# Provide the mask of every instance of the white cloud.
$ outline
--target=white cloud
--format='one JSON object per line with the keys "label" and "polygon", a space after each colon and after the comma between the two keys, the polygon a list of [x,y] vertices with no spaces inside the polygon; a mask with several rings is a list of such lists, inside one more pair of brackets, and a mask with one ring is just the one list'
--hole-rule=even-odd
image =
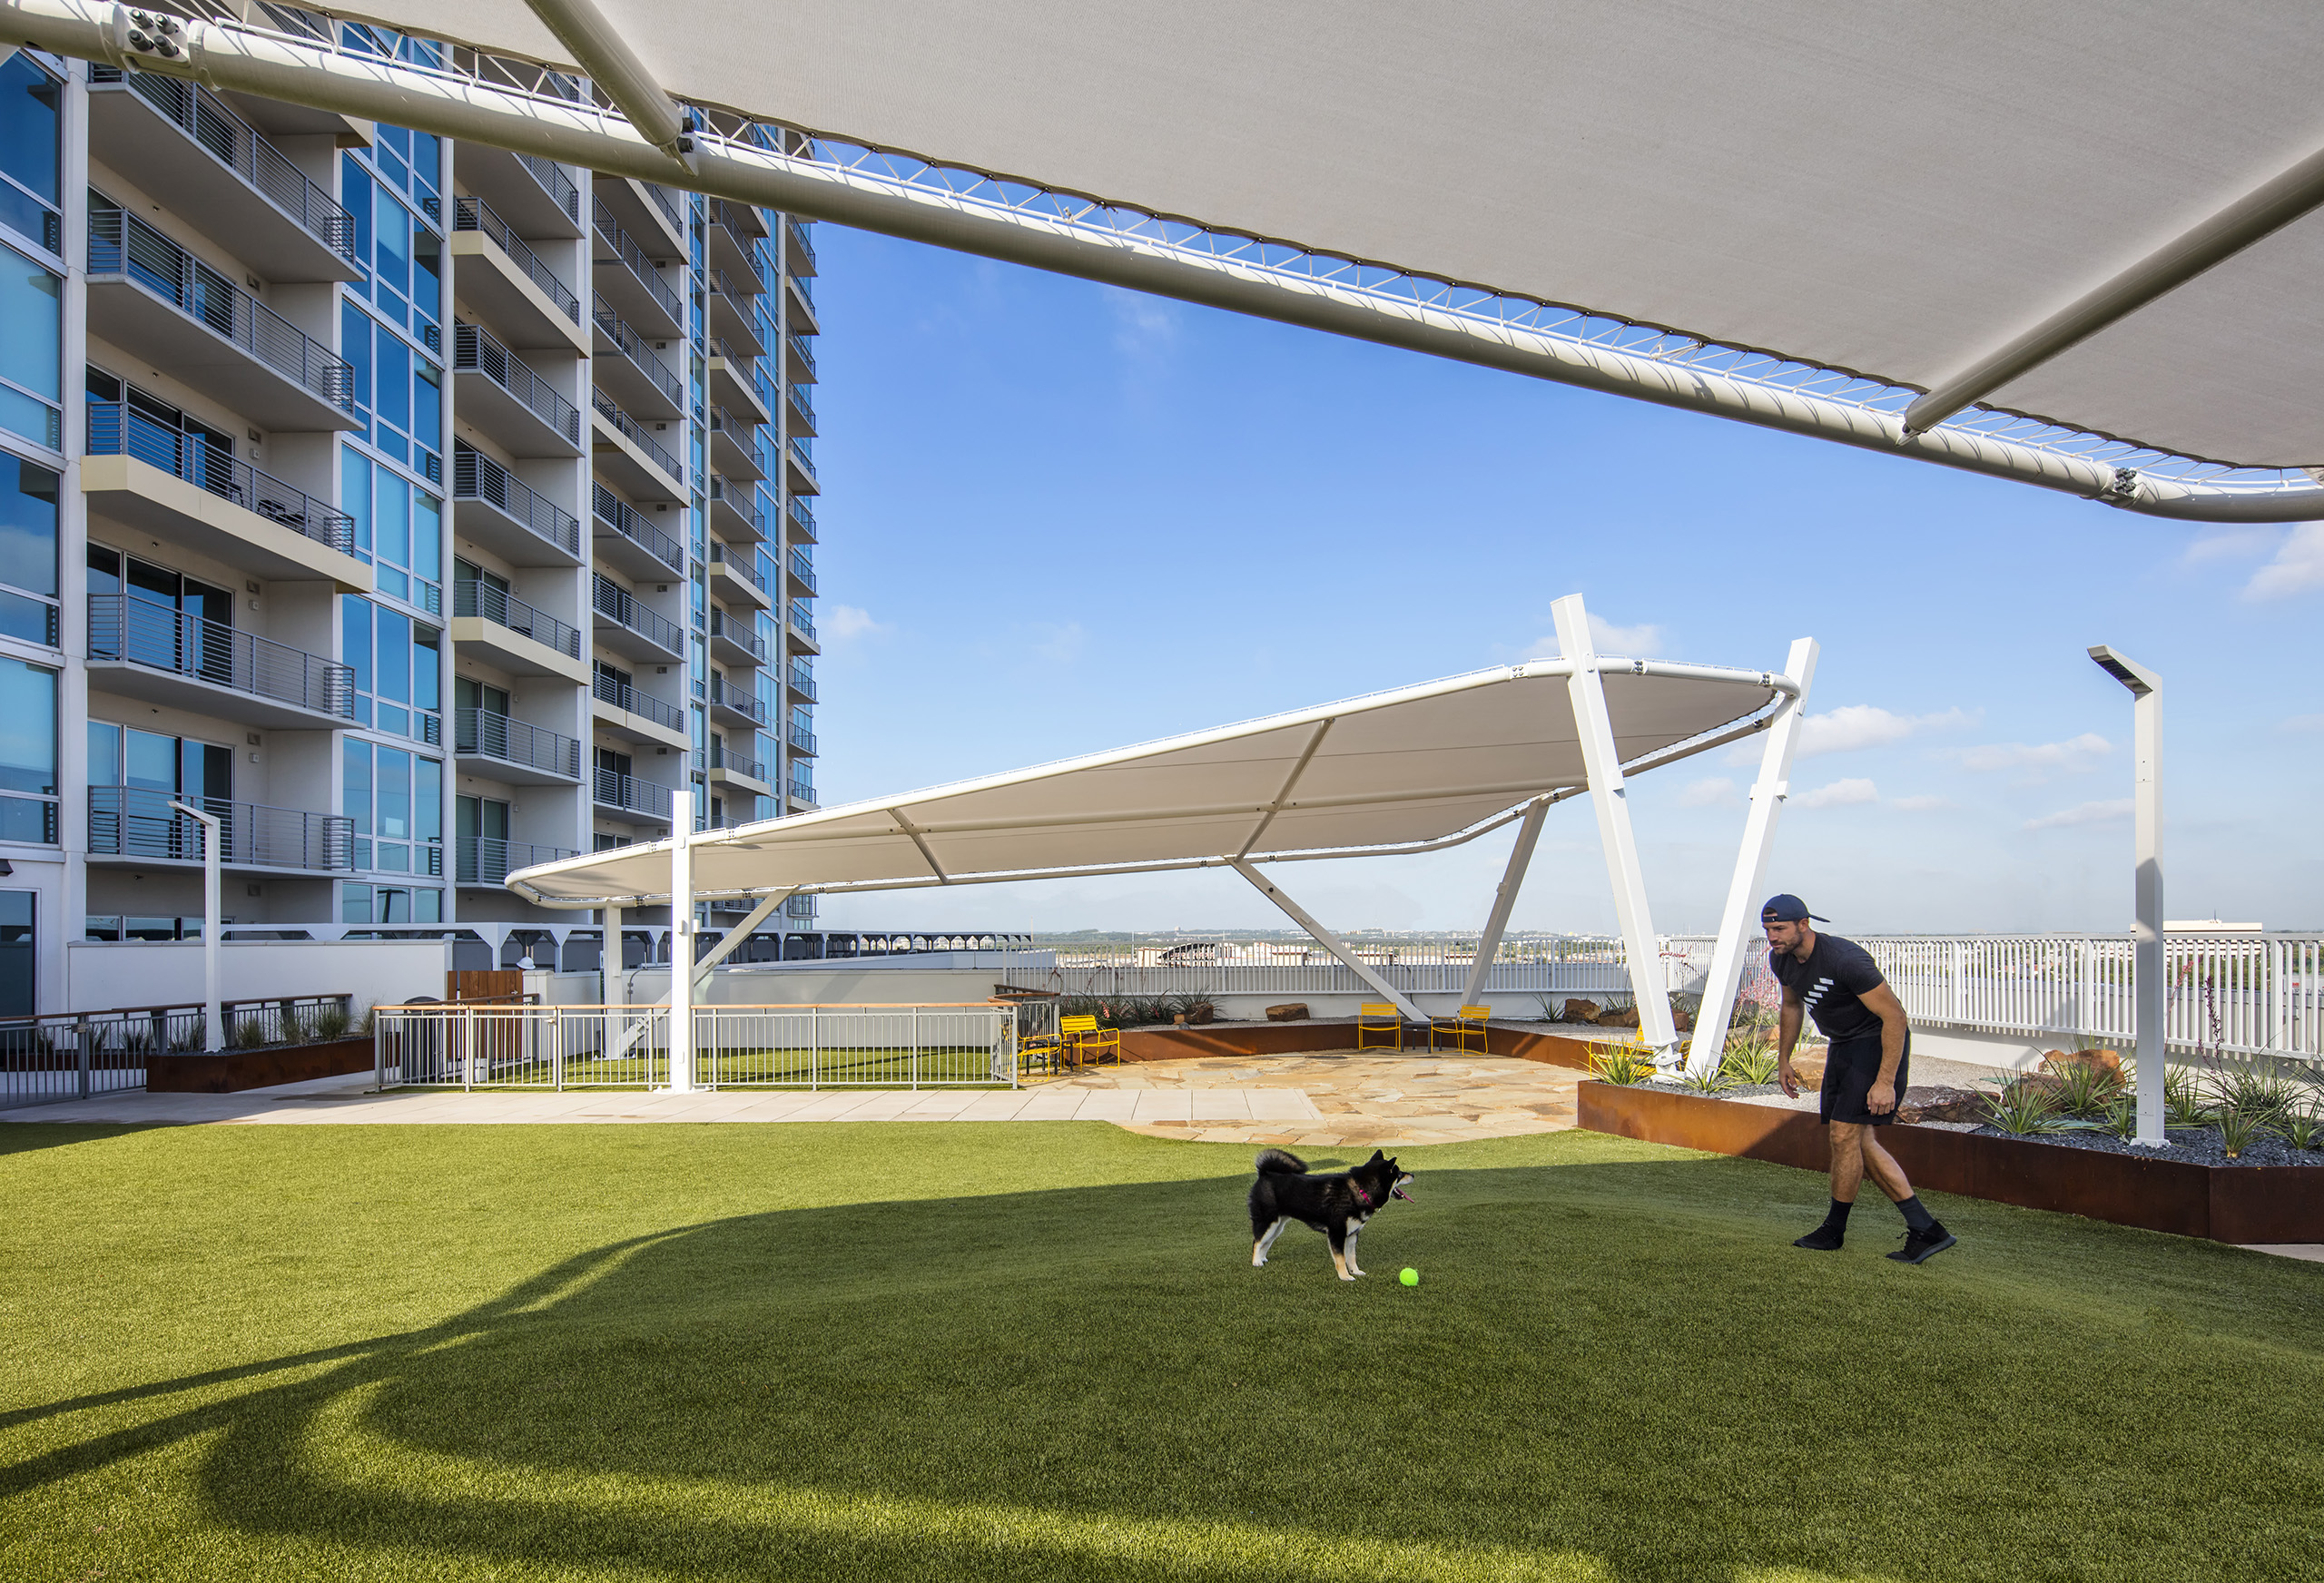
{"label": "white cloud", "polygon": [[[1886,745],[1925,732],[1961,727],[1973,723],[1976,717],[1957,707],[1939,713],[1917,716],[1898,714],[1875,705],[1846,705],[1820,715],[1811,713],[1803,719],[1797,758]],[[1755,755],[1759,750],[1747,744],[1745,752]]]}
{"label": "white cloud", "polygon": [[1850,778],[1838,781],[1807,792],[1798,800],[1802,807],[1811,809],[1855,805],[1876,802],[1879,797],[1875,782],[1866,778]]}
{"label": "white cloud", "polygon": [[[1649,657],[1664,644],[1664,629],[1658,624],[1641,624],[1629,626],[1616,625],[1593,611],[1588,616],[1590,635],[1597,653],[1625,657]],[[1524,658],[1561,658],[1563,650],[1554,632],[1538,639],[1525,650]]]}
{"label": "white cloud", "polygon": [[2254,574],[2243,591],[2246,598],[2261,599],[2287,596],[2324,587],[2324,522],[2300,524],[2285,538],[2273,559]]}
{"label": "white cloud", "polygon": [[1935,811],[1954,806],[1951,800],[1936,794],[1914,794],[1887,800],[1886,806],[1896,811],[1913,812]]}
{"label": "white cloud", "polygon": [[825,641],[844,643],[856,638],[885,635],[893,630],[891,625],[878,622],[865,609],[845,605],[833,605],[822,612],[819,628],[820,634]]}
{"label": "white cloud", "polygon": [[2128,820],[2132,816],[2135,806],[2132,799],[2086,802],[2029,821],[2024,828],[2030,831],[2115,822]]}
{"label": "white cloud", "polygon": [[2078,772],[2088,771],[2113,750],[2110,742],[2097,734],[2086,733],[2063,742],[2036,744],[2013,743],[1985,744],[1963,751],[1959,756],[1962,765],[1970,771],[1984,772],[2005,770],[2032,771],[2037,779],[2048,772]]}
{"label": "white cloud", "polygon": [[2281,529],[2260,526],[2211,527],[2201,531],[2183,552],[2182,559],[2188,564],[2199,564],[2213,560],[2258,556],[2277,547],[2284,536]]}
{"label": "white cloud", "polygon": [[1176,339],[1179,321],[1177,307],[1167,300],[1120,288],[1108,286],[1100,288],[1117,325],[1113,339],[1117,349],[1127,354],[1140,354],[1161,348]]}
{"label": "white cloud", "polygon": [[1680,793],[1678,801],[1680,807],[1703,807],[1728,804],[1738,801],[1738,791],[1734,780],[1727,777],[1715,777],[1693,781]]}

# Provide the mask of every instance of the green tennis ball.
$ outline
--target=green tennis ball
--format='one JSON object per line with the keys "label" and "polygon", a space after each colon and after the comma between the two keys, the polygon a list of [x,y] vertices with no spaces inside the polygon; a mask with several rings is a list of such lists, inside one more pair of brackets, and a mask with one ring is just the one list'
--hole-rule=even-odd
{"label": "green tennis ball", "polygon": [[1402,1284],[1408,1287],[1417,1287],[1420,1279],[1418,1272],[1414,1268],[1407,1267],[1401,1271],[1399,1278]]}

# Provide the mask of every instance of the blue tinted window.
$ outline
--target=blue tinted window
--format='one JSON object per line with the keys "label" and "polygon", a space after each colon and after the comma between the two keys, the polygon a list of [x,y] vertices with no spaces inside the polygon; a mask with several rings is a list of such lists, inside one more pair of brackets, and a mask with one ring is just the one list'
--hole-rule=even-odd
{"label": "blue tinted window", "polygon": [[53,401],[61,394],[61,280],[12,248],[0,247],[0,375],[25,389]]}
{"label": "blue tinted window", "polygon": [[57,703],[56,673],[11,659],[0,659],[0,789],[54,795],[57,789]]}
{"label": "blue tinted window", "polygon": [[373,833],[372,812],[371,746],[367,742],[350,738],[344,740],[344,781],[342,811],[352,822],[355,834],[366,836]]}
{"label": "blue tinted window", "polygon": [[409,618],[383,606],[375,612],[378,639],[378,693],[381,700],[401,703],[409,702],[412,624]]}
{"label": "blue tinted window", "polygon": [[342,302],[341,355],[351,367],[354,399],[359,414],[368,418],[373,404],[372,321],[354,301]]}
{"label": "blue tinted window", "polygon": [[372,219],[372,179],[352,153],[344,156],[342,166],[342,202],[354,220],[356,257],[368,266],[372,251],[373,231]]}
{"label": "blue tinted window", "polygon": [[407,433],[411,432],[411,359],[409,346],[392,334],[381,333],[377,338],[376,359],[376,413],[379,420]]}
{"label": "blue tinted window", "polygon": [[371,692],[371,605],[356,595],[342,595],[342,662],[353,670],[352,687],[359,694]]}
{"label": "blue tinted window", "polygon": [[391,565],[410,566],[409,489],[403,480],[381,468],[378,475],[376,497],[376,548],[379,560]]}
{"label": "blue tinted window", "polygon": [[[58,593],[57,542],[59,512],[58,476],[21,459],[15,464],[14,488],[0,485],[0,583],[51,596]],[[6,478],[8,460],[0,457],[0,478]]]}
{"label": "blue tinted window", "polygon": [[0,170],[51,206],[59,202],[59,149],[58,112],[60,84],[20,53],[0,67]]}
{"label": "blue tinted window", "polygon": [[355,546],[368,558],[372,546],[371,477],[373,467],[372,463],[351,447],[342,448],[342,468],[340,508],[350,515],[354,521],[353,536]]}

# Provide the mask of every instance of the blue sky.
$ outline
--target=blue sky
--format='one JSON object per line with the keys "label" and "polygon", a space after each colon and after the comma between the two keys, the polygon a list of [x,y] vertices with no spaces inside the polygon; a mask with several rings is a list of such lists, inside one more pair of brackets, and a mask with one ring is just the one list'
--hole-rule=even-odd
{"label": "blue sky", "polygon": [[[2122,930],[2130,909],[2130,699],[2083,652],[2107,641],[2163,675],[2168,912],[2324,928],[2324,840],[2313,813],[2324,727],[2313,650],[2324,595],[2324,529],[2198,530],[2005,483],[1253,320],[826,226],[819,228],[820,693],[818,789],[824,806],[1216,724],[1554,651],[1551,602],[1585,594],[1607,652],[1777,667],[1794,636],[1817,636],[1823,654],[1770,874],[1846,929]],[[832,922],[901,928],[1220,929],[1281,926],[1283,919],[1233,874],[1206,871],[828,901]],[[1658,929],[1684,932],[1716,925],[1753,764],[1715,752],[1633,782],[1632,801]],[[1429,858],[1282,866],[1285,886],[1335,927],[1474,929],[1508,850],[1502,835]],[[1514,923],[1596,932],[1613,926],[1593,819],[1579,799],[1551,811]]]}

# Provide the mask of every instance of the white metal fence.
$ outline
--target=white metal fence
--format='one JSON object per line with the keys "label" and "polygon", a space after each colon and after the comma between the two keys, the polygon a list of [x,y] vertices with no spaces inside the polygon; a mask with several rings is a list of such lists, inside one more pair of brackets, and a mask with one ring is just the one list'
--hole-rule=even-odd
{"label": "white metal fence", "polygon": [[[788,1088],[1015,1086],[1018,1074],[1019,1014],[1014,1007],[972,1004],[900,1006],[702,1006],[694,1011],[695,1086]],[[665,1006],[453,1005],[378,1008],[375,1024],[375,1077],[382,1087],[409,1086],[495,1088],[655,1087],[668,1085],[670,1015]]]}
{"label": "white metal fence", "polygon": [[[1044,949],[1055,962],[1023,967],[1010,983],[1092,998],[1374,996],[1373,988],[1319,947],[1273,939],[1205,942],[1049,942]],[[1627,954],[1620,939],[1571,936],[1504,940],[1486,973],[1482,993],[1543,997],[1629,995],[1631,986]],[[1353,944],[1357,958],[1395,988],[1408,995],[1458,996],[1465,990],[1479,943],[1472,938]],[[1709,937],[1666,937],[1660,943],[1665,982],[1673,992],[1699,988],[1712,944]]]}

